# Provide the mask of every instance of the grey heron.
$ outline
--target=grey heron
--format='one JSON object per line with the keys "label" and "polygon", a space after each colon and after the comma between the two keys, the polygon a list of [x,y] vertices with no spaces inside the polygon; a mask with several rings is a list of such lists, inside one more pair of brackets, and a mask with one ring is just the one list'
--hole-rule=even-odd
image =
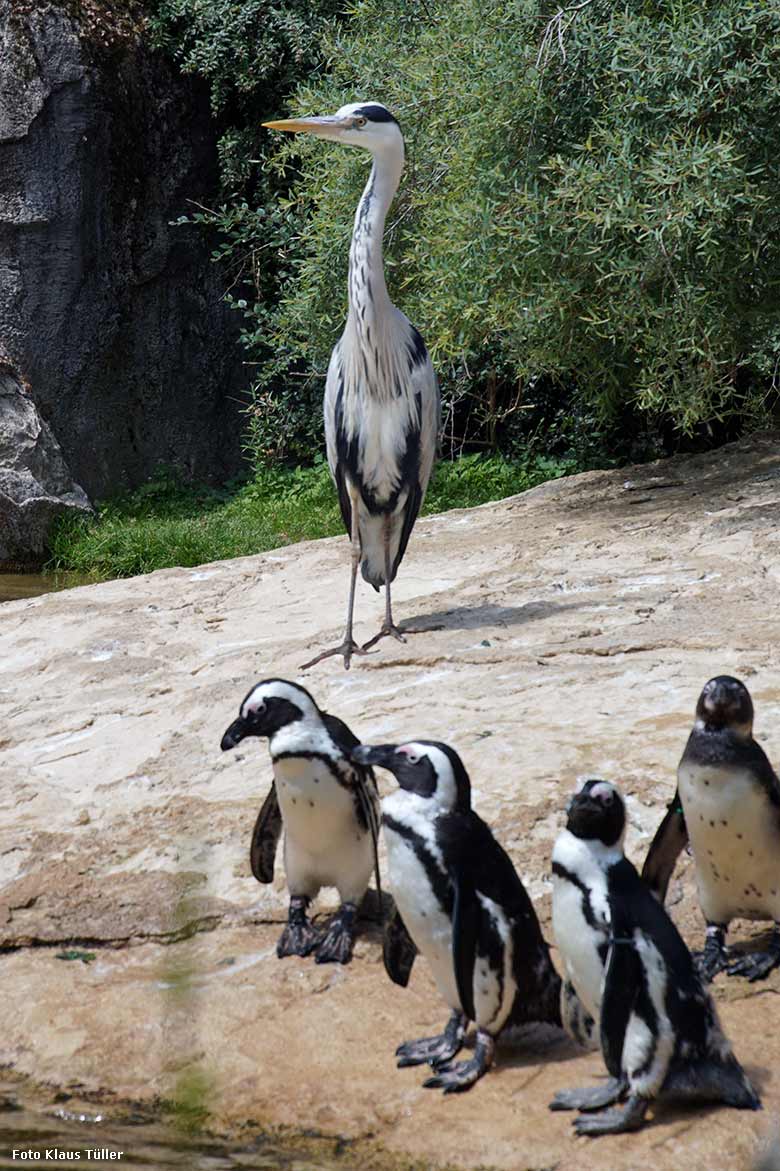
{"label": "grey heron", "polygon": [[[405,642],[392,617],[391,588],[425,494],[435,458],[440,415],[440,400],[437,380],[422,336],[389,298],[384,275],[382,244],[386,216],[397,189],[404,164],[404,142],[398,122],[383,104],[371,102],[344,105],[334,115],[295,118],[263,123],[270,129],[313,134],[318,137],[370,151],[374,162],[356,211],[349,257],[347,321],[342,336],[333,349],[327,373],[324,400],[325,435],[329,468],[337,489],[342,517],[351,541],[351,574],[346,627],[342,643],[321,653],[302,667],[307,668],[331,655],[341,654],[347,670],[353,654],[362,654],[387,634]],[[357,566],[374,589],[385,586],[385,619],[379,632],[361,647],[352,637]]]}

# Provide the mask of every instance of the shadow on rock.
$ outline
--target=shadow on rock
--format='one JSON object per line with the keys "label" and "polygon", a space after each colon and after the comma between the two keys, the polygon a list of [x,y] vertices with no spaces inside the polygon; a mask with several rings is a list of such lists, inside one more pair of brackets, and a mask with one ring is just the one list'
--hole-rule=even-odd
{"label": "shadow on rock", "polygon": [[489,626],[509,626],[547,619],[565,611],[581,608],[586,604],[582,602],[561,603],[549,601],[535,601],[519,606],[504,606],[493,604],[460,607],[418,615],[399,625],[403,633],[405,627],[414,628],[418,623],[437,624],[438,628],[451,630],[464,629],[473,629]]}

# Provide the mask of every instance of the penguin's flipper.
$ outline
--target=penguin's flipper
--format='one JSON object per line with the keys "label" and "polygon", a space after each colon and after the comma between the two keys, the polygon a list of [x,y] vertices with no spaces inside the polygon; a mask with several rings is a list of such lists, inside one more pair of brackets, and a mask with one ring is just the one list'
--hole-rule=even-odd
{"label": "penguin's flipper", "polygon": [[679,855],[688,843],[688,832],[678,790],[668,807],[667,811],[652,841],[642,869],[642,878],[662,904],[665,900],[667,889]]}
{"label": "penguin's flipper", "polygon": [[637,999],[643,986],[641,962],[632,939],[612,935],[605,968],[600,1021],[601,1049],[607,1069],[613,1078],[623,1080],[622,1057],[626,1036]]}
{"label": "penguin's flipper", "polygon": [[273,883],[275,857],[279,839],[282,832],[283,824],[274,781],[256,819],[250,846],[250,864],[253,875],[259,883],[268,884]]}
{"label": "penguin's flipper", "polygon": [[352,781],[356,815],[359,824],[372,835],[375,880],[381,915],[384,913],[378,854],[378,847],[380,827],[379,814],[379,798],[378,789],[373,769],[369,766],[359,764],[350,758],[352,750],[360,746],[360,740],[342,720],[328,712],[320,711],[321,718],[332,740],[348,759],[352,767]]}
{"label": "penguin's flipper", "polygon": [[417,952],[417,948],[408,932],[395,904],[385,926],[383,937],[383,959],[386,972],[392,981],[402,987],[407,987]]}
{"label": "penguin's flipper", "polygon": [[462,1010],[471,1021],[476,1019],[473,985],[480,931],[480,908],[466,841],[468,826],[460,824],[463,819],[451,814],[447,819],[448,854],[451,860],[449,870],[454,895],[452,932],[454,973]]}

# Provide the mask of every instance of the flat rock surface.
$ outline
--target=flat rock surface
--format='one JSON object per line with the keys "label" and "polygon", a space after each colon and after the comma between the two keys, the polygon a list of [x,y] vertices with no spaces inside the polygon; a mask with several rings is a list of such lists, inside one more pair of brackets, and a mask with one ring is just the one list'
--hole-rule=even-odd
{"label": "flat rock surface", "polygon": [[[774,760],[780,758],[778,649],[780,565],[780,435],[758,437],[713,453],[552,482],[516,498],[419,522],[394,592],[398,619],[435,621],[444,628],[397,643],[385,640],[346,674],[333,658],[302,674],[297,665],[341,637],[349,550],[344,538],[308,543],[240,560],[101,584],[1,606],[0,741],[0,1062],[40,1082],[141,1101],[173,1095],[193,1060],[205,1072],[214,1127],[279,1124],[375,1140],[428,1166],[586,1169],[745,1167],[780,1109],[780,972],[758,985],[718,976],[715,996],[738,1055],[764,1096],[764,1113],[661,1108],[641,1133],[594,1141],[572,1137],[569,1116],[546,1111],[554,1091],[602,1076],[601,1057],[580,1051],[555,1030],[532,1030],[500,1051],[495,1069],[469,1094],[447,1098],[421,1088],[422,1070],[396,1070],[392,1053],[399,1041],[439,1030],[447,1014],[421,961],[406,991],[391,985],[382,971],[378,926],[367,919],[350,968],[336,968],[273,955],[286,904],[281,863],[273,887],[260,887],[250,876],[247,851],[253,820],[271,778],[265,744],[251,741],[222,755],[219,740],[251,683],[270,674],[297,679],[368,742],[420,737],[451,741],[471,772],[475,804],[514,859],[550,936],[550,850],[576,779],[597,773],[618,782],[627,796],[631,824],[626,851],[639,865],[675,784],[675,771],[702,683],[718,672],[745,679],[756,703],[756,734]],[[690,861],[685,858],[670,888],[671,911],[692,947],[703,938]],[[369,638],[381,621],[382,599],[360,584],[357,637]],[[760,933],[762,925],[736,924],[734,941]]]}

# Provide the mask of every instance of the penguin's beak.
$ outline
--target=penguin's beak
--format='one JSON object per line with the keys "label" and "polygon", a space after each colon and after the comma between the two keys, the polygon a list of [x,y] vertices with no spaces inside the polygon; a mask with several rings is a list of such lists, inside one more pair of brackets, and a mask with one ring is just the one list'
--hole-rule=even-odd
{"label": "penguin's beak", "polygon": [[360,745],[351,750],[350,758],[354,763],[366,766],[375,766],[384,767],[395,773],[395,745],[382,745],[378,746]]}
{"label": "penguin's beak", "polygon": [[239,717],[229,726],[223,735],[220,746],[222,751],[225,751],[234,748],[243,738],[249,734],[249,730],[245,719]]}

